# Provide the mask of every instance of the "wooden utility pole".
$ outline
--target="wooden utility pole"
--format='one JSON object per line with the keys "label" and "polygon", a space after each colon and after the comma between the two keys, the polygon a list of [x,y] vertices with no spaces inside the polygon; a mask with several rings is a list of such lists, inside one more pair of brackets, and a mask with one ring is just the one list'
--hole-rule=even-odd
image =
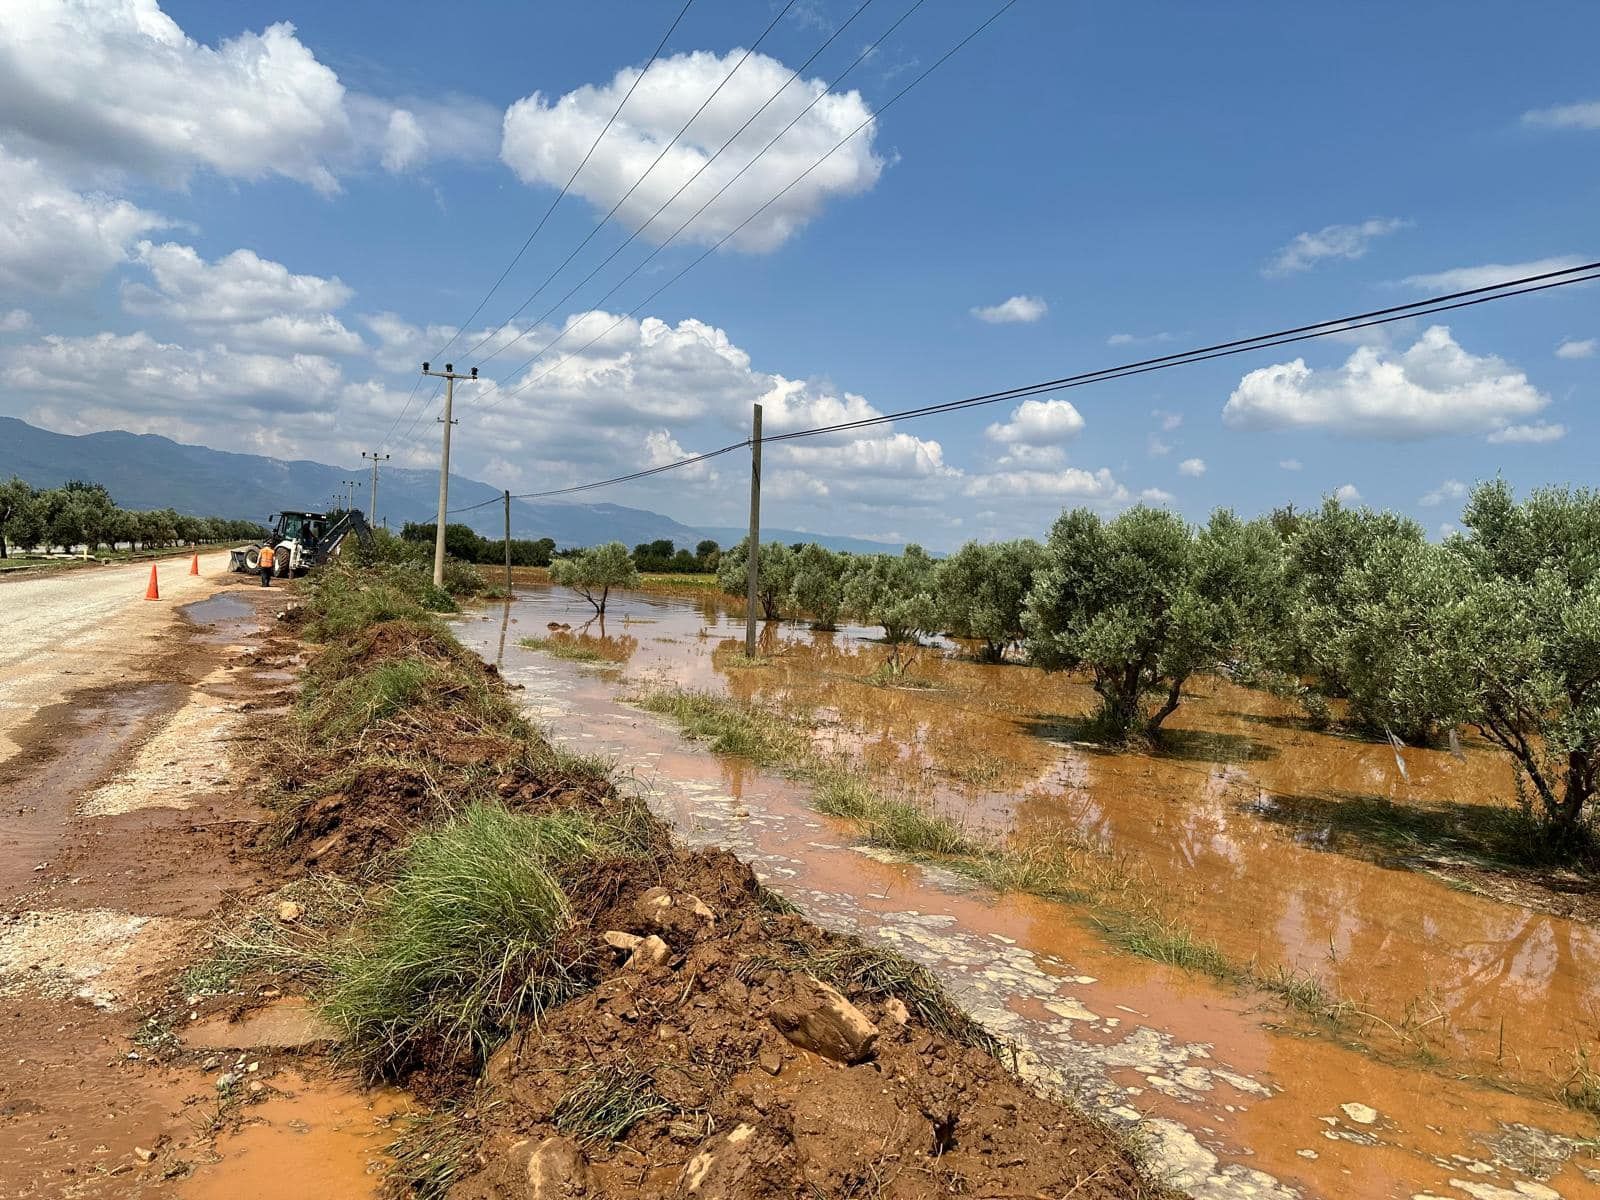
{"label": "wooden utility pole", "polygon": [[456,379],[477,379],[477,367],[471,368],[470,375],[460,375],[454,372],[453,364],[447,363],[443,372],[432,371],[428,362],[423,362],[422,373],[446,379],[446,393],[442,421],[442,450],[433,573],[433,582],[436,587],[442,587],[446,516],[448,500],[448,479],[451,432],[453,424],[453,385]]}
{"label": "wooden utility pole", "polygon": [[511,533],[511,497],[508,489],[503,492],[504,502],[504,545],[506,580],[506,589],[509,597],[512,590]]}
{"label": "wooden utility pole", "polygon": [[369,525],[376,528],[378,524],[377,506],[378,484],[378,465],[380,460],[388,460],[392,455],[375,452],[362,452],[363,459],[370,459],[372,463],[371,472],[371,488],[369,496]]}
{"label": "wooden utility pole", "polygon": [[751,480],[747,567],[746,657],[753,659],[757,653],[757,612],[760,530],[760,491],[762,424],[762,406],[758,403],[753,405]]}

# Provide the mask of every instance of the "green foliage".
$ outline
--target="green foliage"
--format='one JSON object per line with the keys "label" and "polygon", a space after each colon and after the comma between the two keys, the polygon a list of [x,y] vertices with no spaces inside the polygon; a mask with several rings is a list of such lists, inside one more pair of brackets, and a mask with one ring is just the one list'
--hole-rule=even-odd
{"label": "green foliage", "polygon": [[[1259,639],[1262,616],[1280,607],[1282,564],[1277,537],[1265,523],[1246,524],[1220,509],[1198,533],[1173,513],[1140,506],[1106,522],[1087,508],[1064,513],[1052,529],[1043,564],[1036,572],[1024,619],[1032,661],[1048,670],[1088,669],[1103,703],[1101,719],[1112,736],[1158,731],[1162,721],[1179,706],[1182,684],[1195,672],[1209,670],[1248,651]],[[1148,697],[1165,697],[1153,713],[1145,707]]]}
{"label": "green foliage", "polygon": [[919,642],[923,635],[936,631],[939,621],[939,608],[935,600],[936,564],[919,545],[910,544],[901,555],[880,554],[851,557],[843,588],[844,611],[863,623],[883,627],[885,641],[894,649],[890,668],[897,674],[904,668],[900,647]]}
{"label": "green foliage", "polygon": [[559,585],[570,587],[584,597],[595,609],[597,615],[604,615],[609,593],[614,588],[638,586],[638,572],[624,545],[619,542],[612,542],[605,545],[584,550],[574,557],[555,560],[551,566],[551,579]]}
{"label": "green foliage", "polygon": [[144,512],[119,508],[103,484],[74,480],[54,489],[36,490],[15,475],[0,485],[0,558],[7,557],[12,548],[68,549],[82,544],[92,552],[102,547],[154,548],[231,540],[259,540],[265,532],[254,522],[180,514],[171,509]]}
{"label": "green foliage", "polygon": [[[484,565],[504,564],[506,546],[503,538],[485,538],[466,524],[446,522],[446,554],[463,562]],[[513,538],[510,545],[512,566],[550,566],[556,547],[555,540],[548,538],[534,540]],[[430,554],[435,541],[436,522],[416,523],[408,522],[402,528],[400,536],[405,542],[427,547]]]}
{"label": "green foliage", "polygon": [[828,630],[836,628],[843,606],[843,584],[848,557],[837,554],[815,543],[803,545],[793,556],[789,601],[793,608],[810,616],[814,629]]}
{"label": "green foliage", "polygon": [[959,637],[983,640],[982,659],[993,662],[1003,661],[1007,649],[1024,638],[1023,614],[1033,577],[1044,556],[1044,548],[1031,539],[989,544],[968,541],[958,552],[938,565],[936,576],[936,589],[940,622],[947,631]]}
{"label": "green foliage", "polygon": [[[781,619],[792,588],[797,557],[795,551],[783,543],[771,542],[762,544],[758,558],[757,595],[763,618],[768,621]],[[748,549],[749,538],[744,538],[735,546],[721,552],[717,569],[718,586],[729,595],[745,596],[747,591]]]}
{"label": "green foliage", "polygon": [[552,944],[571,919],[568,901],[555,876],[562,867],[594,853],[594,831],[586,819],[572,812],[535,816],[512,813],[494,804],[469,806],[445,826],[420,833],[408,847],[396,877],[382,889],[330,961],[331,978],[318,997],[322,1009],[373,1075],[391,1075],[410,1065],[421,1050],[440,1050],[443,1062],[481,1062],[518,1016],[536,1013],[569,994],[569,981],[551,957]]}
{"label": "green foliage", "polygon": [[429,620],[432,613],[456,611],[456,605],[448,593],[431,585],[431,566],[419,561],[362,565],[335,561],[313,572],[302,586],[307,605],[314,615],[307,631],[313,639],[325,641],[352,634],[385,620]]}

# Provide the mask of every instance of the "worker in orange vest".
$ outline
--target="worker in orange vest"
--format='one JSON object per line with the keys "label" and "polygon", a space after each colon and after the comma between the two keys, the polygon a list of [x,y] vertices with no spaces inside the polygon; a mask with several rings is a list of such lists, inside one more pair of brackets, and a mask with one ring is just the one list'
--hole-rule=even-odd
{"label": "worker in orange vest", "polygon": [[270,580],[274,571],[274,562],[275,556],[273,547],[269,544],[261,546],[258,563],[262,587],[270,587]]}

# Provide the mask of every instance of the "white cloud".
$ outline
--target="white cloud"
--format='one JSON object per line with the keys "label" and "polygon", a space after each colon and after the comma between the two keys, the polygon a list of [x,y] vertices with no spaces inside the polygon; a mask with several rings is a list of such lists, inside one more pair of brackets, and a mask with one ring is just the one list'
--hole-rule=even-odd
{"label": "white cloud", "polygon": [[1303,464],[1298,458],[1287,458],[1280,461],[1278,465],[1282,469],[1288,471],[1299,471],[1303,469]]}
{"label": "white cloud", "polygon": [[1464,498],[1468,493],[1469,489],[1463,482],[1452,479],[1447,479],[1437,488],[1427,493],[1420,498],[1418,503],[1425,507],[1435,507],[1447,500],[1456,500]]}
{"label": "white cloud", "polygon": [[1107,338],[1107,345],[1114,347],[1128,346],[1144,344],[1166,343],[1173,340],[1174,335],[1165,331],[1144,335],[1139,335],[1127,332],[1114,333]]}
{"label": "white cloud", "polygon": [[1173,445],[1155,434],[1149,434],[1147,438],[1147,452],[1153,456],[1167,456],[1173,449]]}
{"label": "white cloud", "polygon": [[1093,471],[1069,467],[1058,471],[1002,471],[970,477],[965,487],[965,495],[976,498],[1008,496],[1048,499],[1071,499],[1106,502],[1118,502],[1127,500],[1127,492],[1106,467]]}
{"label": "white cloud", "polygon": [[1354,484],[1346,483],[1335,489],[1334,495],[1336,499],[1343,503],[1353,503],[1358,501],[1363,497]]}
{"label": "white cloud", "polygon": [[[739,249],[764,253],[781,245],[818,214],[828,200],[870,190],[884,168],[872,145],[876,127],[866,102],[857,91],[821,96],[827,85],[817,78],[784,85],[792,70],[767,55],[755,54],[733,71],[745,51],[736,48],[723,55],[702,51],[661,58],[645,73],[624,110],[576,178],[572,189],[604,213],[629,189],[706,98],[734,72],[709,105],[621,207],[617,219],[637,230],[679,190],[768,99],[778,96],[650,227],[645,236],[662,241],[738,174],[738,179],[694,221],[683,237],[703,244],[717,241],[803,172],[864,121],[866,127],[797,183],[729,242]],[[630,66],[602,86],[587,85],[554,99],[537,92],[512,104],[505,114],[501,158],[525,183],[561,187],[570,178],[640,72]],[[777,136],[817,97],[823,96],[791,129]],[[754,157],[777,135],[773,149]]]}
{"label": "white cloud", "polygon": [[127,258],[129,245],[139,236],[168,222],[126,201],[95,193],[83,194],[68,187],[36,160],[11,155],[0,145],[0,287],[60,295],[94,286],[107,272]]}
{"label": "white cloud", "polygon": [[382,143],[381,162],[385,169],[394,172],[402,172],[424,159],[428,146],[428,140],[413,112],[405,109],[395,109],[389,115]]}
{"label": "white cloud", "polygon": [[1042,318],[1048,311],[1048,305],[1042,298],[1023,295],[1015,295],[996,305],[973,307],[970,311],[973,316],[986,323],[995,324],[1018,323],[1033,323]]}
{"label": "white cloud", "polygon": [[19,308],[14,308],[6,312],[0,314],[0,333],[14,333],[27,331],[33,324],[32,314],[26,310]]}
{"label": "white cloud", "polygon": [[1526,111],[1521,118],[1525,124],[1552,128],[1593,130],[1600,129],[1600,101],[1589,101]]}
{"label": "white cloud", "polygon": [[137,248],[135,259],[149,270],[155,286],[125,282],[122,291],[123,307],[131,313],[166,317],[211,333],[221,333],[234,348],[321,354],[362,354],[366,345],[329,310],[342,306],[353,293],[340,279],[290,273],[286,266],[241,248],[214,262],[207,262],[191,247],[170,243],[158,245],[143,241]]}
{"label": "white cloud", "polygon": [[1397,218],[1372,218],[1358,224],[1348,225],[1330,225],[1314,232],[1302,232],[1281,248],[1262,272],[1266,276],[1281,276],[1307,270],[1327,259],[1355,260],[1364,257],[1374,239],[1391,234],[1408,226],[1410,222]]}
{"label": "white cloud", "polygon": [[1557,358],[1566,359],[1586,359],[1594,356],[1600,343],[1597,339],[1567,339],[1561,342],[1555,353]]}
{"label": "white cloud", "polygon": [[1551,273],[1582,265],[1585,260],[1574,256],[1559,256],[1511,264],[1495,263],[1455,268],[1433,273],[1408,276],[1399,282],[1403,285],[1420,291],[1453,292],[1489,287],[1507,280]]}
{"label": "white cloud", "polygon": [[1207,467],[1203,459],[1196,457],[1192,457],[1179,462],[1178,469],[1180,474],[1190,477],[1199,477],[1205,474]]}
{"label": "white cloud", "polygon": [[1183,414],[1160,409],[1152,410],[1152,416],[1157,420],[1162,431],[1169,432],[1176,430],[1183,424]]}
{"label": "white cloud", "polygon": [[1540,444],[1555,441],[1564,437],[1566,430],[1563,424],[1538,421],[1533,423],[1508,425],[1489,434],[1487,441],[1497,444]]}
{"label": "white cloud", "polygon": [[1166,504],[1172,502],[1175,498],[1172,494],[1159,488],[1152,487],[1141,490],[1138,494],[1138,498],[1141,502],[1149,504]]}
{"label": "white cloud", "polygon": [[1301,359],[1257,369],[1244,376],[1222,410],[1225,424],[1245,429],[1326,428],[1343,434],[1400,439],[1446,434],[1488,433],[1541,410],[1550,402],[1524,375],[1496,356],[1476,356],[1459,347],[1445,326],[1432,326],[1404,353],[1392,357],[1376,347],[1361,347],[1338,369],[1315,371]]}
{"label": "white cloud", "polygon": [[1072,403],[1059,399],[1044,400],[1026,399],[1013,411],[1009,420],[1003,423],[991,423],[986,430],[986,436],[994,441],[1007,444],[1025,443],[1037,445],[1056,445],[1076,437],[1085,426],[1084,419]]}

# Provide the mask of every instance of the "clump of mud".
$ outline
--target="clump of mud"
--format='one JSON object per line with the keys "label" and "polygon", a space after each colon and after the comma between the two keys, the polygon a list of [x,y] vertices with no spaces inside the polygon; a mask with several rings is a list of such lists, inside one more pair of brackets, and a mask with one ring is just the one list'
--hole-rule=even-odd
{"label": "clump of mud", "polygon": [[[549,1184],[593,1182],[593,1190],[547,1193],[635,1198],[850,1196],[884,1197],[1071,1195],[1088,1199],[1150,1195],[1125,1147],[1096,1122],[1021,1085],[973,1027],[966,1042],[929,1025],[962,1019],[941,995],[913,986],[903,996],[874,983],[872,972],[831,968],[881,956],[774,907],[747,866],[725,852],[675,852],[660,860],[651,876],[634,873],[583,917],[581,933],[603,949],[594,987],[525,1028],[490,1059],[475,1109],[482,1114],[478,1172],[449,1192],[453,1200],[491,1200],[528,1195],[529,1180],[543,1171]],[[857,1028],[830,1042],[835,1005],[818,975],[832,976]],[[666,943],[659,963],[627,946],[617,933]]]}

